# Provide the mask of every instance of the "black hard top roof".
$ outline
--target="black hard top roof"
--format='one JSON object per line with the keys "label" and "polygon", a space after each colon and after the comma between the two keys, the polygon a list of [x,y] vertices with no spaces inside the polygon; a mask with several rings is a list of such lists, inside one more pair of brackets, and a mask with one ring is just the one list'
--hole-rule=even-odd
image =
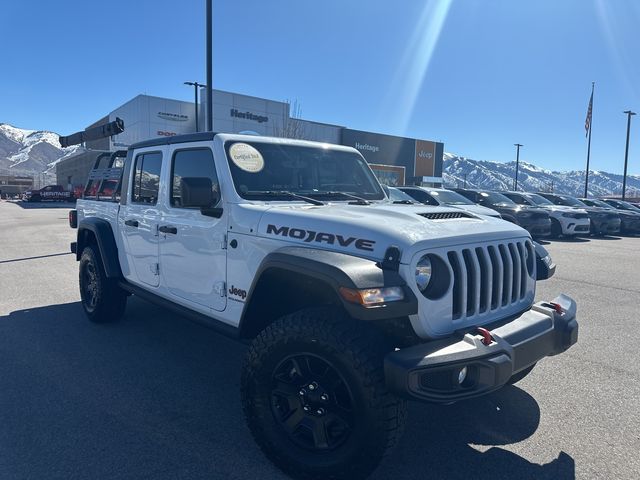
{"label": "black hard top roof", "polygon": [[186,143],[191,142],[208,141],[212,140],[218,134],[215,132],[200,132],[198,133],[171,136],[169,137],[160,137],[143,141],[130,145],[128,149],[134,149],[153,146],[176,144],[177,143]]}

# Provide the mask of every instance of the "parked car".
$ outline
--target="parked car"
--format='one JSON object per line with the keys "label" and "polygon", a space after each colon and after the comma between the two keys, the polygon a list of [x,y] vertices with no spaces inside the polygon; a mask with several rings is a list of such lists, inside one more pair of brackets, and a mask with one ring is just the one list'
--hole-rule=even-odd
{"label": "parked car", "polygon": [[602,200],[594,199],[588,199],[580,198],[581,201],[590,206],[603,208],[614,211],[621,217],[621,233],[628,234],[635,234],[640,233],[640,208],[637,211],[624,209],[618,209],[613,205]]}
{"label": "parked car", "polygon": [[628,202],[622,200],[614,199],[603,199],[602,201],[615,208],[615,209],[629,211],[636,213],[640,213],[640,208]]}
{"label": "parked car", "polygon": [[557,239],[560,235],[569,236],[573,236],[581,234],[588,234],[590,230],[590,223],[589,216],[586,210],[560,205],[555,205],[547,199],[535,193],[517,192],[508,191],[501,193],[520,205],[541,207],[548,212],[551,220],[551,236]]}
{"label": "parked car", "polygon": [[75,198],[73,192],[67,191],[60,185],[49,185],[39,189],[29,190],[24,192],[21,200],[31,202],[52,201],[73,201]]}
{"label": "parked car", "polygon": [[620,216],[616,212],[600,207],[590,207],[576,198],[568,195],[555,194],[544,192],[538,192],[539,195],[547,199],[557,205],[562,205],[571,207],[582,210],[586,210],[589,215],[591,226],[590,234],[595,235],[599,235],[616,234],[620,232],[621,224]]}
{"label": "parked car", "polygon": [[503,219],[519,225],[529,231],[532,236],[537,237],[545,237],[551,235],[551,221],[549,215],[544,209],[519,205],[507,197],[499,193],[490,191],[454,188],[451,190],[460,194],[475,203],[480,205],[497,211],[501,215]]}
{"label": "parked car", "polygon": [[397,188],[420,203],[428,205],[452,206],[469,212],[475,214],[502,218],[500,214],[496,210],[478,205],[474,203],[467,198],[451,190],[439,188],[408,186]]}

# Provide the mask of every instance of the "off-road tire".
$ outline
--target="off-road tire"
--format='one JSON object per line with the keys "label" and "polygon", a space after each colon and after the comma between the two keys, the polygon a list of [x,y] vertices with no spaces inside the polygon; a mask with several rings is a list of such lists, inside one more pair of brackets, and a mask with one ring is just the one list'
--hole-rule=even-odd
{"label": "off-road tire", "polygon": [[535,362],[534,364],[515,374],[508,380],[507,384],[512,385],[513,385],[525,378],[532,371],[536,365]]}
{"label": "off-road tire", "polygon": [[122,316],[126,307],[127,295],[117,284],[114,279],[107,278],[99,255],[96,249],[92,244],[84,248],[81,257],[79,267],[79,282],[82,306],[86,315],[92,322],[99,323],[113,322],[119,320]]}
{"label": "off-road tire", "polygon": [[561,225],[556,219],[552,218],[551,221],[551,238],[559,238],[562,234],[562,229]]}
{"label": "off-road tire", "polygon": [[[241,383],[242,404],[246,420],[253,437],[264,453],[275,465],[294,478],[312,480],[364,479],[376,469],[383,458],[397,442],[403,430],[406,416],[406,402],[392,395],[385,386],[383,367],[384,356],[389,350],[381,334],[368,325],[353,320],[340,310],[328,307],[320,307],[303,310],[283,317],[271,324],[253,340],[243,364]],[[341,429],[349,433],[335,449],[303,448],[291,433],[287,431],[275,405],[275,374],[286,359],[306,354],[317,357],[335,369],[346,383],[353,400],[353,429]],[[294,405],[296,413],[306,421],[309,414],[302,412],[301,407],[310,397],[302,399],[295,398],[287,400],[287,406]],[[294,370],[291,375],[295,389],[306,387],[308,378],[298,377]],[[334,429],[329,423],[323,430],[327,438]],[[307,423],[299,423],[296,431],[306,428]]]}

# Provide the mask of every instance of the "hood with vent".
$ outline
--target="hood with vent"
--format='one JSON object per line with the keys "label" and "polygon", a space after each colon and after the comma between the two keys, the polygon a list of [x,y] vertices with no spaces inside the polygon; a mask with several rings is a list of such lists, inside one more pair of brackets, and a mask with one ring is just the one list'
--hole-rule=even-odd
{"label": "hood with vent", "polygon": [[[367,205],[350,205],[346,203],[334,203],[321,206],[294,204],[264,205],[254,234],[266,238],[315,248],[333,250],[378,260],[382,259],[387,248],[396,245],[402,252],[402,263],[408,262],[414,253],[432,248],[511,238],[528,237],[528,233],[518,226],[496,218],[480,216],[452,207],[433,207],[421,205],[398,205],[383,203]],[[251,210],[257,214],[255,206]]]}

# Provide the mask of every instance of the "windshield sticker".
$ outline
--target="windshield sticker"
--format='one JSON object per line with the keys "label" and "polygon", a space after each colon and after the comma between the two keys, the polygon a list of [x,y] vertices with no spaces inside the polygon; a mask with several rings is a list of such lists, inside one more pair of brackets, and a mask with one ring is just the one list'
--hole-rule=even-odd
{"label": "windshield sticker", "polygon": [[245,143],[235,143],[230,147],[229,152],[231,159],[235,165],[244,171],[251,173],[259,173],[264,167],[264,160],[260,152],[252,146]]}

